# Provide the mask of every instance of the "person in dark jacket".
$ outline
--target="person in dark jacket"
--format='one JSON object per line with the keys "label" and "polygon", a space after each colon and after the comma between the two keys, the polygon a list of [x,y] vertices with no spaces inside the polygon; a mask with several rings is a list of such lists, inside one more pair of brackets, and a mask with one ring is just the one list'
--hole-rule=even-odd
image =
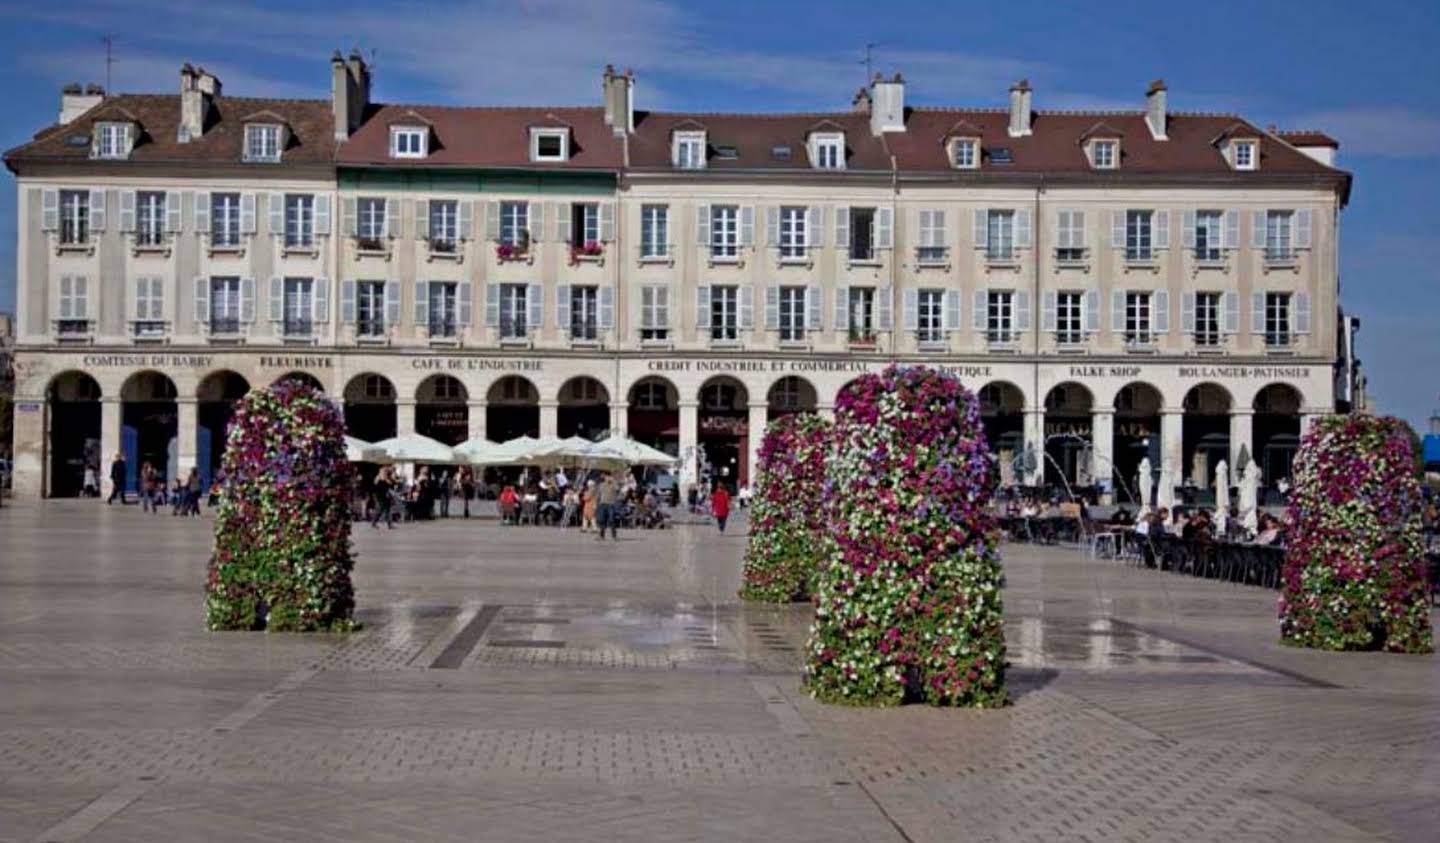
{"label": "person in dark jacket", "polygon": [[118,495],[122,505],[126,503],[124,487],[125,488],[127,466],[123,453],[117,452],[110,468],[110,478],[112,485],[111,492],[107,500],[107,505],[113,503]]}

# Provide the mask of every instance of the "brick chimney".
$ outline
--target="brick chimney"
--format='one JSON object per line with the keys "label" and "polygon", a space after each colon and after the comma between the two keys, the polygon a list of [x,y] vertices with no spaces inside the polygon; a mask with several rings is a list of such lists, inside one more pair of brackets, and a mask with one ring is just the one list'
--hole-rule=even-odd
{"label": "brick chimney", "polygon": [[356,131],[363,120],[370,101],[371,89],[371,73],[362,55],[355,49],[346,60],[338,50],[332,54],[332,110],[335,138],[339,141],[347,140]]}
{"label": "brick chimney", "polygon": [[219,79],[202,68],[196,68],[187,63],[180,70],[181,83],[180,96],[180,118],[176,139],[181,143],[187,143],[203,136],[207,122],[214,108],[214,102],[221,96],[221,84]]}
{"label": "brick chimney", "polygon": [[1158,79],[1151,82],[1146,93],[1146,123],[1152,135],[1155,140],[1167,140],[1166,130],[1167,126],[1167,88],[1164,80]]}
{"label": "brick chimney", "polygon": [[623,74],[617,73],[612,65],[606,65],[602,78],[602,87],[604,103],[604,120],[606,125],[611,127],[616,135],[626,135],[634,131],[634,108],[633,97],[634,75],[633,70],[627,68]]}
{"label": "brick chimney", "polygon": [[878,73],[870,86],[870,119],[872,134],[879,135],[889,132],[905,132],[905,84],[902,76],[897,72],[890,80],[886,80]]}
{"label": "brick chimney", "polygon": [[100,103],[104,97],[104,89],[94,84],[83,87],[78,83],[69,83],[62,90],[62,99],[58,122],[63,125],[71,122]]}
{"label": "brick chimney", "polygon": [[1032,89],[1027,79],[1022,79],[1009,88],[1009,116],[1008,135],[1013,138],[1032,135]]}

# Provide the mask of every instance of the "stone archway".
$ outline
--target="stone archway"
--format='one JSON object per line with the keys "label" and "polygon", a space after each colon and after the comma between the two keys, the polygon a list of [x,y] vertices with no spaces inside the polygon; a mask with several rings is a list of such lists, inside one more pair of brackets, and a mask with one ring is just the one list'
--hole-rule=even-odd
{"label": "stone archway", "polygon": [[208,374],[199,384],[196,391],[197,406],[196,423],[196,465],[199,471],[202,489],[208,489],[220,468],[224,453],[228,427],[236,405],[251,389],[248,380],[234,371],[220,370]]}
{"label": "stone archway", "polygon": [[1065,382],[1052,387],[1045,399],[1044,458],[1044,473],[1047,479],[1051,477],[1063,478],[1068,486],[1088,486],[1092,482],[1090,453],[1093,446],[1093,416],[1094,400],[1091,391],[1081,383]]}
{"label": "stone archway", "polygon": [[137,492],[140,473],[145,464],[149,464],[167,484],[172,483],[179,468],[178,439],[178,393],[174,382],[162,373],[147,370],[131,375],[121,386],[122,413],[121,447],[127,462],[126,491]]}
{"label": "stone archway", "polygon": [[508,375],[493,383],[487,392],[486,421],[487,438],[502,443],[521,436],[538,437],[540,432],[539,392],[531,381],[519,375]]}
{"label": "stone archway", "polygon": [[1271,383],[1258,390],[1253,401],[1254,416],[1252,426],[1253,459],[1260,468],[1266,503],[1276,505],[1283,502],[1276,489],[1282,479],[1288,481],[1298,448],[1301,429],[1301,409],[1304,405],[1302,393],[1292,385],[1284,383]]}
{"label": "stone archway", "polygon": [[415,396],[415,432],[451,446],[458,445],[468,437],[469,426],[468,409],[468,391],[462,382],[453,376],[442,374],[436,374],[428,377],[418,385]]}
{"label": "stone archway", "polygon": [[[794,413],[815,412],[818,406],[817,393],[813,385],[804,378],[792,375],[780,378],[769,389],[767,395],[767,412],[769,421]],[[759,436],[761,431],[754,434]]]}
{"label": "stone archway", "polygon": [[296,370],[286,373],[276,378],[273,382],[274,386],[287,381],[299,382],[306,385],[324,394],[325,389],[323,384],[318,377],[308,372]]}
{"label": "stone archway", "polygon": [[733,490],[749,482],[749,439],[751,435],[760,436],[762,431],[749,431],[749,391],[743,383],[729,376],[717,376],[706,381],[698,390],[697,440],[711,469],[711,483],[724,482]]}
{"label": "stone archway", "polygon": [[603,383],[593,377],[578,376],[568,380],[560,387],[557,398],[557,435],[562,438],[573,436],[591,439],[610,428],[609,393]]}
{"label": "stone archway", "polygon": [[367,442],[377,442],[396,436],[398,431],[397,394],[393,383],[386,377],[377,373],[369,372],[352,377],[343,390],[345,424],[348,435]]}
{"label": "stone archway", "polygon": [[1002,486],[1009,487],[1023,481],[1025,474],[1023,463],[1024,451],[1024,393],[1018,386],[1007,381],[993,381],[981,387],[977,394],[984,431],[991,453],[995,455]]}
{"label": "stone archway", "polygon": [[1109,467],[1097,466],[1096,472],[1113,471],[1118,501],[1139,507],[1144,503],[1134,499],[1140,494],[1136,484],[1142,460],[1149,459],[1153,481],[1158,481],[1163,462],[1162,413],[1164,406],[1163,392],[1150,383],[1137,381],[1126,384],[1117,391],[1115,399],[1111,458],[1113,465]]}
{"label": "stone archway", "polygon": [[[1186,394],[1183,400],[1182,464],[1188,484],[1199,490],[1197,502],[1203,505],[1214,505],[1217,500],[1228,500],[1228,489],[1215,489],[1215,472],[1219,462],[1231,460],[1230,416],[1233,409],[1233,400],[1229,391],[1219,384],[1207,382],[1193,386]],[[1229,472],[1232,485],[1239,467],[1229,465]]]}
{"label": "stone archway", "polygon": [[675,385],[667,379],[657,376],[649,376],[639,380],[630,388],[627,398],[627,428],[629,436],[643,443],[672,455],[679,456],[679,392]]}
{"label": "stone archway", "polygon": [[102,418],[101,389],[97,381],[87,373],[71,370],[55,375],[46,388],[46,448],[47,456],[45,494],[50,497],[78,497],[87,492],[85,480],[87,469],[94,472],[94,492],[99,495],[104,485],[103,475],[113,454],[101,454]]}

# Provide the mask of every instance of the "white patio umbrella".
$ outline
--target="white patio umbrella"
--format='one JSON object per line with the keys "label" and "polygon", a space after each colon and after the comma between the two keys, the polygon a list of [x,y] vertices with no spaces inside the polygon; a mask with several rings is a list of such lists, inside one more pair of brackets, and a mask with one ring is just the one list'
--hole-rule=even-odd
{"label": "white patio umbrella", "polygon": [[587,460],[596,444],[577,435],[563,439],[543,437],[520,457],[520,461],[528,465],[550,466],[580,464]]}
{"label": "white patio umbrella", "polygon": [[677,458],[625,436],[613,435],[595,444],[598,452],[617,455],[630,465],[673,467],[677,463]]}
{"label": "white patio umbrella", "polygon": [[505,465],[507,457],[502,454],[502,444],[482,438],[468,439],[452,449],[458,461],[474,466]]}
{"label": "white patio umbrella", "polygon": [[1147,456],[1141,460],[1138,468],[1136,485],[1140,495],[1140,508],[1137,517],[1142,517],[1150,513],[1150,502],[1153,485],[1153,468]]}
{"label": "white patio umbrella", "polygon": [[351,462],[361,462],[366,461],[364,455],[365,449],[373,447],[371,443],[346,435],[344,438],[347,460]]}
{"label": "white patio umbrella", "polygon": [[522,465],[521,459],[526,453],[538,444],[540,440],[525,435],[499,444],[492,452],[492,461],[489,465]]}
{"label": "white patio umbrella", "polygon": [[1157,508],[1169,510],[1173,513],[1175,501],[1174,494],[1175,480],[1173,468],[1168,462],[1162,460],[1162,466],[1159,480],[1160,484],[1157,495]]}
{"label": "white patio umbrella", "polygon": [[1260,480],[1260,470],[1252,459],[1245,466],[1239,484],[1239,515],[1242,526],[1253,535],[1258,531],[1258,488]]}
{"label": "white patio umbrella", "polygon": [[417,433],[408,433],[375,443],[362,452],[367,462],[455,464],[456,458],[452,448],[436,440]]}
{"label": "white patio umbrella", "polygon": [[1215,487],[1216,505],[1214,523],[1217,537],[1224,538],[1226,531],[1229,513],[1229,475],[1227,462],[1222,459],[1217,463],[1215,471]]}

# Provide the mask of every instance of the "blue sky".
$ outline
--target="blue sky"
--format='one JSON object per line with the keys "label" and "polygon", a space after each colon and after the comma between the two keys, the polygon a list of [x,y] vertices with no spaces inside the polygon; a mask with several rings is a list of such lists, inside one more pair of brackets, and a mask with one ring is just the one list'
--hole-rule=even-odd
{"label": "blue sky", "polygon": [[[103,34],[115,38],[115,91],[176,91],[179,65],[188,60],[216,71],[229,95],[328,96],[328,57],[335,48],[374,50],[377,99],[444,103],[599,104],[599,73],[605,62],[636,69],[639,107],[764,110],[843,108],[864,77],[860,59],[866,42],[875,42],[876,70],[904,72],[913,103],[1004,106],[1007,85],[1022,76],[1033,80],[1036,108],[1139,108],[1149,79],[1167,79],[1172,109],[1235,111],[1258,123],[1322,129],[1341,139],[1341,164],[1356,173],[1354,195],[1342,223],[1342,300],[1363,322],[1359,346],[1379,409],[1421,425],[1440,403],[1440,270],[1433,227],[1440,218],[1440,63],[1440,2],[1228,2],[1189,4],[1062,2],[953,4],[896,0],[805,4],[742,0],[706,4],[667,0],[492,0],[395,3],[196,2],[192,0],[63,3],[0,3],[0,85],[10,98],[0,142],[7,149],[55,119],[62,83],[104,81]],[[0,185],[0,310],[14,309],[15,184],[6,172]]]}

